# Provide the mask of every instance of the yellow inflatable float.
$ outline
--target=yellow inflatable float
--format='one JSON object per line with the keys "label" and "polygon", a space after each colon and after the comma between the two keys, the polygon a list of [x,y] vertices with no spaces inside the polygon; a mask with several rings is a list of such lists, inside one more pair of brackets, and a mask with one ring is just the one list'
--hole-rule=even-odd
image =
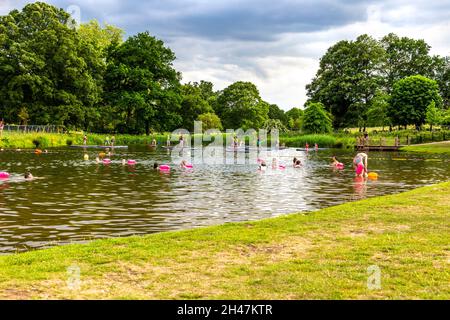
{"label": "yellow inflatable float", "polygon": [[378,174],[374,172],[370,172],[369,174],[368,172],[368,178],[372,180],[377,180],[378,178]]}

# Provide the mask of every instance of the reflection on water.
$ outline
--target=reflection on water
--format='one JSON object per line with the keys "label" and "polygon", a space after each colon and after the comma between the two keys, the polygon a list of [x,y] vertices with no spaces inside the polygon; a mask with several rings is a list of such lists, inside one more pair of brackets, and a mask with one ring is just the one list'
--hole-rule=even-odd
{"label": "reflection on water", "polygon": [[[0,181],[0,254],[50,246],[57,244],[107,237],[125,236],[196,227],[232,221],[254,220],[288,213],[313,210],[361,198],[399,192],[448,179],[450,171],[448,158],[388,153],[370,153],[369,158],[369,169],[379,173],[379,181],[368,181],[355,179],[351,166],[353,153],[327,150],[307,153],[290,149],[279,152],[280,160],[289,166],[286,170],[274,170],[270,168],[264,173],[259,172],[257,164],[197,165],[191,172],[176,168],[169,173],[162,173],[152,169],[153,162],[170,163],[170,158],[166,151],[143,149],[118,150],[109,166],[83,160],[84,150],[60,149],[38,156],[31,152],[0,152],[0,171],[8,171],[13,175],[8,181]],[[329,165],[330,157],[335,154],[347,166],[343,171],[332,170]],[[21,175],[28,170],[41,179],[26,182]],[[300,169],[292,169],[291,162],[294,156],[300,159],[305,166]],[[137,159],[137,166],[122,166],[122,159]],[[96,158],[98,151],[87,150],[91,160]]]}

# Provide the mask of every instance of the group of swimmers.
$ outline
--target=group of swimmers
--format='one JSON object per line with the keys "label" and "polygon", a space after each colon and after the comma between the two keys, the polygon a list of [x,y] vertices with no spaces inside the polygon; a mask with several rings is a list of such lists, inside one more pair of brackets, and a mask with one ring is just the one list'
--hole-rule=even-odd
{"label": "group of swimmers", "polygon": [[[369,172],[368,171],[368,155],[365,153],[361,152],[356,155],[353,160],[353,166],[355,170],[355,173],[356,177],[368,177]],[[335,155],[334,157],[333,155],[331,164],[334,168],[338,169],[342,169],[344,168],[344,164],[338,161]]]}
{"label": "group of swimmers", "polygon": [[[355,171],[356,177],[363,177],[367,178],[369,174],[368,169],[368,155],[365,153],[358,153],[353,160],[353,164]],[[337,160],[336,156],[333,156],[332,159],[331,166],[336,169],[340,170],[344,169],[345,165]],[[272,169],[283,169],[286,167],[278,164],[277,158],[272,158]],[[264,160],[258,159],[259,167],[259,171],[267,171],[267,165]],[[301,160],[295,157],[293,160],[293,168],[302,168],[303,166]]]}

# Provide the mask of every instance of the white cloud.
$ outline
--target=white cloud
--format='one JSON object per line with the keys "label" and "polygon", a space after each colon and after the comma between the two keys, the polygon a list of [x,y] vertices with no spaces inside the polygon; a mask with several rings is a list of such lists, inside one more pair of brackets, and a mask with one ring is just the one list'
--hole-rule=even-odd
{"label": "white cloud", "polygon": [[355,39],[358,35],[366,33],[376,38],[380,38],[391,32],[404,36],[415,38],[422,38],[432,46],[431,54],[450,55],[449,20],[426,24],[413,23],[413,15],[417,14],[417,9],[408,5],[398,7],[388,8],[381,6],[368,6],[366,21],[349,24],[344,26],[316,32],[302,33],[290,33],[280,34],[276,41],[263,43],[239,41],[219,42],[193,38],[187,39],[177,39],[173,45],[175,52],[181,53],[181,59],[175,64],[183,73],[185,81],[193,81],[206,80],[211,81],[215,84],[217,89],[222,89],[235,81],[250,81],[258,85],[262,98],[271,103],[275,103],[286,110],[296,106],[303,106],[307,99],[305,87],[314,76],[318,68],[320,58],[330,46],[342,39]]}
{"label": "white cloud", "polygon": [[[320,58],[330,46],[342,39],[355,39],[358,35],[366,33],[379,38],[391,32],[404,36],[423,39],[432,46],[432,54],[450,55],[450,4],[444,1],[430,0],[426,2],[418,0],[407,0],[371,2],[307,1],[280,0],[276,2],[251,0],[243,1],[226,1],[188,0],[182,2],[174,0],[157,0],[145,2],[112,0],[48,0],[47,2],[64,7],[73,4],[80,6],[83,21],[93,18],[120,26],[130,33],[148,30],[165,41],[178,56],[174,66],[183,73],[184,82],[204,80],[212,81],[217,89],[222,89],[236,81],[251,81],[258,85],[262,98],[271,103],[275,103],[286,110],[295,106],[302,106],[306,100],[305,85],[311,81],[317,70]],[[33,1],[0,0],[0,15]],[[250,20],[242,22],[242,18],[251,13]],[[251,41],[241,38],[247,31]],[[252,30],[239,30],[244,27]]]}

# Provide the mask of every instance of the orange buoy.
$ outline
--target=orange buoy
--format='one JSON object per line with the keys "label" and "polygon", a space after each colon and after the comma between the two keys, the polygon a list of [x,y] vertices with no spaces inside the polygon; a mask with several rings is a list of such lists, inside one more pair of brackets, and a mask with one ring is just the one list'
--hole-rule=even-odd
{"label": "orange buoy", "polygon": [[377,180],[378,178],[378,174],[374,172],[370,172],[369,174],[368,172],[368,178],[372,180]]}

